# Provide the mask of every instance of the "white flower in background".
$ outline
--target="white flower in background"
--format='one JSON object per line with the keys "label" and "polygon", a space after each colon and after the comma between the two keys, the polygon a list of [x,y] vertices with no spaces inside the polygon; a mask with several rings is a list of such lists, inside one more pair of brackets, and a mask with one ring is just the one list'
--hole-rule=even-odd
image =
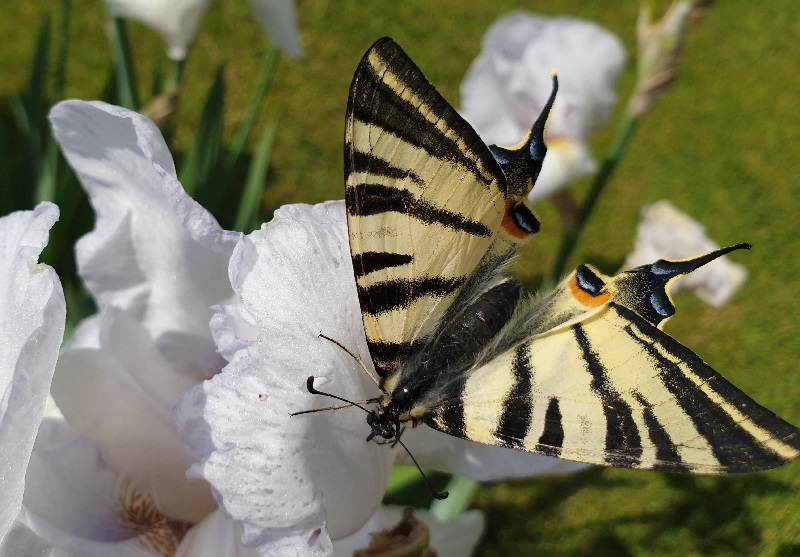
{"label": "white flower in background", "polygon": [[58,352],[64,333],[66,305],[60,281],[51,267],[37,262],[47,242],[50,229],[59,218],[59,209],[51,203],[43,202],[31,211],[19,211],[0,218],[0,348],[0,486],[0,555],[23,554],[26,549],[46,549],[46,545],[18,521],[22,507],[25,478],[39,425],[42,419]]}
{"label": "white flower in background", "polygon": [[[195,37],[202,17],[208,8],[211,0],[106,0],[110,12],[117,17],[135,19],[154,29],[160,34],[167,45],[167,55],[174,60],[183,60],[187,55],[187,50]],[[299,57],[303,54],[296,23],[294,0],[249,0],[252,12],[264,31],[281,50],[294,57]]]}
{"label": "white flower in background", "polygon": [[[676,260],[683,259],[720,248],[708,237],[703,226],[688,215],[675,208],[673,204],[666,200],[662,200],[642,208],[635,244],[635,249],[626,259],[622,269],[630,269],[660,259]],[[723,306],[746,281],[748,273],[744,266],[730,261],[726,255],[679,279],[673,288],[673,293],[683,289],[692,290],[705,302],[716,307]]]}
{"label": "white flower in background", "polygon": [[461,86],[462,114],[488,144],[516,145],[524,138],[544,106],[552,88],[551,69],[558,70],[559,91],[548,125],[546,138],[548,151],[541,174],[529,197],[532,202],[553,195],[573,181],[596,171],[597,165],[587,147],[588,136],[598,125],[607,121],[616,99],[614,85],[625,64],[625,52],[619,39],[609,31],[592,22],[566,17],[549,18],[519,11],[500,18],[488,30],[482,41],[482,51],[470,67]]}
{"label": "white flower in background", "polygon": [[[244,524],[244,544],[257,547],[261,555],[331,555],[331,541],[343,538],[360,529],[378,508],[386,487],[390,467],[403,448],[364,442],[369,430],[363,410],[350,408],[290,417],[289,413],[328,406],[331,400],[307,393],[305,380],[313,374],[316,387],[351,400],[363,400],[378,395],[376,386],[348,354],[318,334],[329,336],[369,362],[349,250],[344,201],[314,205],[289,205],[277,210],[272,221],[243,239],[237,246],[230,261],[230,278],[239,303],[220,307],[212,323],[220,352],[230,361],[223,371],[186,394],[176,408],[181,436],[197,461],[189,476],[207,479],[228,515]],[[466,475],[481,480],[575,470],[583,465],[460,440],[423,426],[407,430],[402,438],[422,465]]]}

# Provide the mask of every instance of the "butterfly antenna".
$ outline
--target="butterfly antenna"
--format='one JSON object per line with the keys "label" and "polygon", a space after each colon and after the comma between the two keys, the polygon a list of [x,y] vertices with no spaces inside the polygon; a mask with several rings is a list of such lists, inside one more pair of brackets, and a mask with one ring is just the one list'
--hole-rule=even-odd
{"label": "butterfly antenna", "polygon": [[317,390],[313,385],[314,379],[315,379],[313,375],[307,378],[306,388],[310,394],[326,396],[346,403],[346,405],[329,407],[302,411],[291,413],[290,416],[294,416],[328,410],[350,407],[357,407],[363,410],[367,413],[374,416],[374,412],[360,405],[366,403],[377,402],[377,399],[369,399],[361,401],[351,401],[339,396]]}
{"label": "butterfly antenna", "polygon": [[322,333],[319,333],[319,337],[323,338],[331,342],[339,347],[352,357],[359,365],[362,369],[376,385],[380,386],[379,382],[373,375],[366,366],[362,360],[359,356],[355,354],[343,345],[337,341],[327,336]]}
{"label": "butterfly antenna", "polygon": [[352,407],[356,404],[376,402],[378,401],[375,399],[370,399],[368,400],[358,401],[357,403],[349,402],[345,404],[329,406],[328,407],[320,408],[313,409],[290,413],[290,416],[294,416],[332,410],[348,408]]}
{"label": "butterfly antenna", "polygon": [[397,437],[396,442],[400,444],[407,453],[418,470],[423,480],[430,492],[433,497],[438,500],[442,500],[446,499],[449,495],[448,491],[439,492],[434,490],[427,477],[418,463],[410,451],[404,443]]}

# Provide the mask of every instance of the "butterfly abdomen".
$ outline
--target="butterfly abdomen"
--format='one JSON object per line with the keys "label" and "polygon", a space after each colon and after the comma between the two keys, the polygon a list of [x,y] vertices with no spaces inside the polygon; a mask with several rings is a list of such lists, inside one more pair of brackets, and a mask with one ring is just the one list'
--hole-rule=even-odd
{"label": "butterfly abdomen", "polygon": [[442,330],[432,347],[429,362],[436,368],[458,367],[460,362],[473,362],[478,355],[510,320],[515,310],[521,294],[521,286],[516,280],[508,279],[482,293],[446,326]]}

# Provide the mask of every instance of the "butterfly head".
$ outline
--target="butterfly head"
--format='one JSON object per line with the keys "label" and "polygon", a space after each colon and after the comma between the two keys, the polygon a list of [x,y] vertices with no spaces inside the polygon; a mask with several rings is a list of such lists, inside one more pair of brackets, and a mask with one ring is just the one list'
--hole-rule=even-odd
{"label": "butterfly head", "polygon": [[427,376],[422,378],[415,376],[407,380],[403,381],[400,374],[394,374],[386,379],[381,386],[383,393],[378,401],[378,406],[367,418],[367,422],[372,430],[368,440],[374,437],[381,437],[386,440],[395,439],[399,437],[403,424],[410,421],[412,425],[416,425],[420,417],[419,411],[421,407],[418,403],[420,396],[428,387]]}
{"label": "butterfly head", "polygon": [[371,413],[367,415],[367,422],[371,429],[371,432],[367,438],[367,442],[376,437],[389,441],[397,438],[401,427],[399,417],[391,408],[382,406]]}

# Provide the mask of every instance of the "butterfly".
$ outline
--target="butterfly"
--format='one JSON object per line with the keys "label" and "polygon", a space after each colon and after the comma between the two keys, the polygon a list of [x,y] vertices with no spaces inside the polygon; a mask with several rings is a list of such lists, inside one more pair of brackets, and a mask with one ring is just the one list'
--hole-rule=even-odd
{"label": "butterfly", "polygon": [[552,94],[526,139],[514,147],[486,146],[394,41],[383,37],[368,50],[355,72],[348,100],[344,149],[346,210],[352,262],[367,343],[381,393],[367,419],[371,440],[398,441],[405,425],[425,425],[460,438],[593,464],[692,473],[733,473],[768,469],[794,460],[800,453],[800,430],[751,400],[690,350],[661,330],[675,311],[669,290],[676,279],[733,250],[750,247],[744,243],[681,261],[660,261],[608,277],[590,265],[581,265],[551,291],[536,298],[523,297],[522,286],[504,271],[519,245],[539,230],[539,223],[525,202],[545,157],[544,128],[557,91],[556,75]]}

